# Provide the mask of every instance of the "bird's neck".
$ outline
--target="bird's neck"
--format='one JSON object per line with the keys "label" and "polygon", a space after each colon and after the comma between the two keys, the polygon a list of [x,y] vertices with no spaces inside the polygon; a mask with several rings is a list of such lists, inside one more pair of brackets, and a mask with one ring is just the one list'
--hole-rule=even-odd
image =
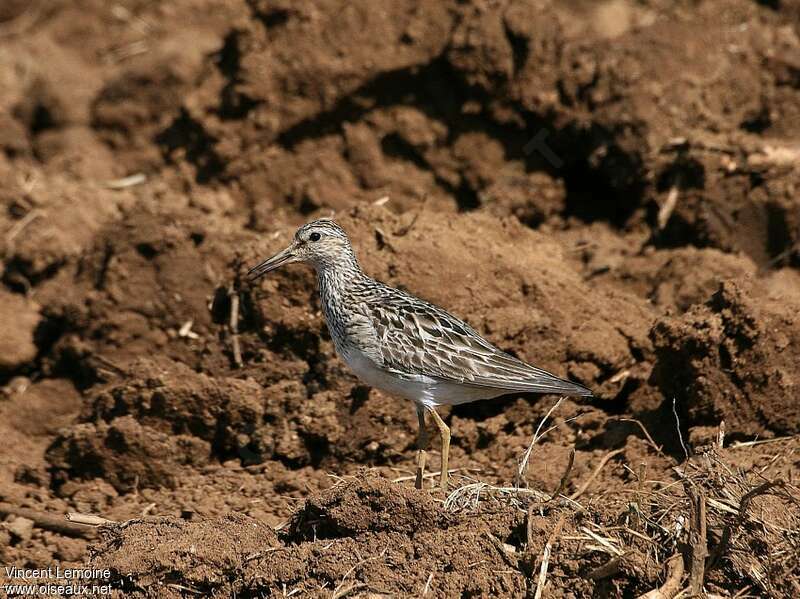
{"label": "bird's neck", "polygon": [[350,252],[333,262],[326,262],[316,265],[319,288],[323,306],[336,302],[347,295],[349,289],[366,276],[363,272],[354,254]]}

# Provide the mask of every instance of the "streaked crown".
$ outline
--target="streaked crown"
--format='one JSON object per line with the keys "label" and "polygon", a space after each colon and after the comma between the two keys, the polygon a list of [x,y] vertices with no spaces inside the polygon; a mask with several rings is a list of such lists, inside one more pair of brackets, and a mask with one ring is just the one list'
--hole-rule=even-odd
{"label": "streaked crown", "polygon": [[306,241],[312,233],[316,232],[322,235],[329,236],[348,241],[349,239],[346,233],[336,222],[329,218],[321,218],[303,225],[295,232],[295,239],[301,241]]}

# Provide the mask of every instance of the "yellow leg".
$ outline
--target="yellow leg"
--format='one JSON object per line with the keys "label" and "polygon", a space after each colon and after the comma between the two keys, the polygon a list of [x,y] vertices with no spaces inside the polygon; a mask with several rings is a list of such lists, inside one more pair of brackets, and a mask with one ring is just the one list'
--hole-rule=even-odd
{"label": "yellow leg", "polygon": [[424,408],[417,406],[417,410],[419,429],[417,443],[417,456],[415,488],[422,489],[423,485],[423,478],[426,461],[427,434],[425,422],[425,415]]}
{"label": "yellow leg", "polygon": [[435,410],[432,407],[429,411],[439,429],[441,437],[441,465],[440,486],[442,490],[446,491],[448,484],[448,466],[449,456],[450,434],[450,430]]}

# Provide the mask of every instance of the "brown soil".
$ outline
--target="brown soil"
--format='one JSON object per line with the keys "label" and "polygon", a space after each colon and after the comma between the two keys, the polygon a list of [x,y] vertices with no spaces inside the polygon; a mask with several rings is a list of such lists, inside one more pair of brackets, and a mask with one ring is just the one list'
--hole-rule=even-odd
{"label": "brown soil", "polygon": [[[0,5],[0,322],[0,562],[27,567],[80,564],[112,568],[115,589],[144,596],[523,596],[536,593],[544,554],[549,554],[543,596],[635,596],[665,584],[724,595],[800,596],[798,454],[800,374],[800,5],[790,0],[490,2],[369,2],[229,0],[13,2]],[[332,212],[348,231],[367,272],[454,311],[508,352],[595,389],[596,399],[561,403],[520,481],[517,465],[555,398],[512,396],[441,411],[453,432],[454,495],[412,489],[416,418],[411,405],[362,386],[335,357],[308,269],[286,268],[251,286],[242,276],[250,265],[287,244],[297,224]],[[70,511],[98,514],[126,525],[56,531],[43,517]],[[242,366],[234,360],[231,309],[237,301]]]}

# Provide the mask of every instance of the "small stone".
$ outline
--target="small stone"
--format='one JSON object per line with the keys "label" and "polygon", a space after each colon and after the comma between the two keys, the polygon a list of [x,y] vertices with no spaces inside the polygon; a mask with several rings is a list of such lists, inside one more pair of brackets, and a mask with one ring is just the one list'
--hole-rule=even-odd
{"label": "small stone", "polygon": [[31,384],[30,379],[24,376],[16,376],[9,381],[6,386],[2,388],[2,393],[7,396],[10,397],[14,395],[20,394],[25,392]]}
{"label": "small stone", "polygon": [[22,517],[16,517],[5,524],[6,529],[15,537],[25,542],[31,538],[33,531],[34,523],[32,520]]}

